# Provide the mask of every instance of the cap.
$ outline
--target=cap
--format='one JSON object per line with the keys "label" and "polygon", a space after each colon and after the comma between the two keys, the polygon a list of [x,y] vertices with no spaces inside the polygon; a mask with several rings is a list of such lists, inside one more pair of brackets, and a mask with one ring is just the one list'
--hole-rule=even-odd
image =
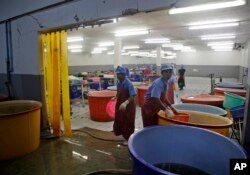
{"label": "cap", "polygon": [[126,75],[126,69],[124,67],[118,66],[115,71],[115,73],[118,73],[116,74],[120,73]]}
{"label": "cap", "polygon": [[161,71],[168,70],[173,70],[173,67],[169,65],[165,64],[166,65],[162,65],[161,70]]}

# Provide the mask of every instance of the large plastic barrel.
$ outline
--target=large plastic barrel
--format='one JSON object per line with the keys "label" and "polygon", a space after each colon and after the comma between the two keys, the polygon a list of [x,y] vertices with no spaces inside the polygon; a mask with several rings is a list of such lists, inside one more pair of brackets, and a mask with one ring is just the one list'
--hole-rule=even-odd
{"label": "large plastic barrel", "polygon": [[190,116],[188,122],[178,121],[172,119],[166,116],[165,112],[163,111],[158,112],[158,124],[172,124],[185,125],[198,127],[210,130],[216,132],[225,136],[229,136],[229,129],[232,125],[233,124],[231,120],[225,117],[220,117],[222,116],[207,113],[194,111],[183,110],[179,110],[179,112],[184,113],[190,114]]}
{"label": "large plastic barrel", "polygon": [[[206,130],[194,127],[175,125],[164,125],[160,126],[147,127],[133,134],[130,138],[128,144],[129,151],[132,157],[133,165],[133,175],[170,175],[172,170],[163,170],[153,165],[166,164],[183,165],[197,169],[209,174],[230,174],[230,166],[229,161],[233,158],[247,158],[246,154],[240,145],[229,139],[216,133]],[[195,174],[193,173],[187,172],[183,174]]]}
{"label": "large plastic barrel", "polygon": [[89,91],[88,95],[88,99],[89,105],[90,116],[92,120],[102,122],[112,121],[115,119],[112,117],[110,117],[106,111],[106,107],[108,103],[112,97],[116,96],[117,91],[103,90],[101,91]]}
{"label": "large plastic barrel", "polygon": [[227,115],[227,111],[221,108],[215,106],[207,105],[197,104],[187,103],[184,103],[180,104],[173,104],[174,107],[178,110],[187,110],[194,111],[203,112],[207,113],[212,114],[223,116],[226,116]]}
{"label": "large plastic barrel", "polygon": [[241,96],[244,97],[246,96],[246,90],[244,89],[240,89],[226,88],[221,88],[218,87],[214,88],[214,90],[215,95],[217,95],[224,96],[224,92],[231,93],[233,93]]}
{"label": "large plastic barrel", "polygon": [[203,104],[215,106],[221,107],[223,103],[224,97],[215,95],[200,94],[202,95],[197,95],[183,96],[181,97],[181,101],[184,103],[190,103]]}
{"label": "large plastic barrel", "polygon": [[227,109],[230,109],[235,107],[244,105],[246,99],[245,98],[235,94],[231,93],[229,93],[225,92],[224,94],[224,98],[223,107]]}
{"label": "large plastic barrel", "polygon": [[0,160],[15,158],[24,155],[33,151],[39,146],[40,140],[40,115],[41,103],[36,101],[22,100],[16,100],[12,101],[0,102]]}

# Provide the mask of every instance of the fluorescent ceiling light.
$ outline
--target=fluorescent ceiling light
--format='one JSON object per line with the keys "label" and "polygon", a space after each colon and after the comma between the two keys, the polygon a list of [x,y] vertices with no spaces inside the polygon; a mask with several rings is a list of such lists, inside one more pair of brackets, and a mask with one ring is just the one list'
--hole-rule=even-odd
{"label": "fluorescent ceiling light", "polygon": [[82,52],[82,49],[71,49],[70,52],[74,53],[78,52]]}
{"label": "fluorescent ceiling light", "polygon": [[107,52],[108,55],[114,55],[114,51],[109,51],[111,52]]}
{"label": "fluorescent ceiling light", "polygon": [[117,23],[118,20],[115,18],[113,19],[113,23]]}
{"label": "fluorescent ceiling light", "polygon": [[219,36],[221,37],[217,36],[219,37],[203,37],[200,39],[205,40],[211,40],[224,39],[233,39],[237,37],[233,36]]}
{"label": "fluorescent ceiling light", "polygon": [[196,52],[196,50],[194,49],[191,49],[187,50],[181,50],[181,52]]}
{"label": "fluorescent ceiling light", "polygon": [[102,42],[98,44],[99,47],[112,46],[114,45],[114,42]]}
{"label": "fluorescent ceiling light", "polygon": [[153,39],[146,39],[145,42],[147,44],[155,44],[160,43],[161,44],[166,43],[170,43],[170,40],[167,38],[155,38]]}
{"label": "fluorescent ceiling light", "polygon": [[236,19],[228,19],[226,20],[220,20],[208,21],[194,22],[187,25],[192,26],[201,25],[214,24],[227,23],[231,22],[229,23],[234,22],[240,21]]}
{"label": "fluorescent ceiling light", "polygon": [[204,40],[212,40],[215,39],[213,40],[220,39],[234,39],[235,38],[235,34],[231,33],[226,33],[228,34],[219,34],[209,35],[205,35],[201,36],[201,39]]}
{"label": "fluorescent ceiling light", "polygon": [[169,44],[163,44],[162,47],[173,47],[171,48],[178,47],[183,47],[183,45],[181,44],[176,43],[173,43]]}
{"label": "fluorescent ceiling light", "polygon": [[225,51],[232,51],[232,49],[214,49],[214,51],[218,52]]}
{"label": "fluorescent ceiling light", "polygon": [[212,49],[232,49],[234,47],[232,46],[211,46]]}
{"label": "fluorescent ceiling light", "polygon": [[219,46],[230,45],[234,45],[234,42],[232,41],[224,41],[222,42],[209,42],[208,41],[207,46]]}
{"label": "fluorescent ceiling light", "polygon": [[115,35],[117,37],[127,36],[138,35],[144,35],[149,33],[149,31],[145,29],[137,29],[139,30],[134,30],[120,31],[116,32]]}
{"label": "fluorescent ceiling light", "polygon": [[84,46],[80,45],[70,45],[69,44],[68,49],[80,49]]}
{"label": "fluorescent ceiling light", "polygon": [[141,48],[137,45],[133,45],[129,46],[125,46],[121,49],[127,50],[125,49],[137,49]]}
{"label": "fluorescent ceiling light", "polygon": [[236,1],[221,2],[205,4],[192,6],[180,8],[174,8],[169,10],[169,14],[173,14],[186,13],[202,11],[217,9],[226,8],[237,6],[245,5],[246,3],[246,1],[244,0],[234,0]]}
{"label": "fluorescent ceiling light", "polygon": [[205,29],[214,28],[223,28],[228,27],[239,26],[239,25],[238,21],[237,23],[227,23],[215,24],[205,25],[193,26],[189,27],[189,30]]}
{"label": "fluorescent ceiling light", "polygon": [[92,50],[94,51],[103,51],[108,49],[105,47],[97,47]]}
{"label": "fluorescent ceiling light", "polygon": [[128,51],[129,55],[130,54],[140,53],[138,51]]}
{"label": "fluorescent ceiling light", "polygon": [[77,42],[85,40],[82,38],[84,37],[68,37],[67,40],[68,44],[70,42]]}

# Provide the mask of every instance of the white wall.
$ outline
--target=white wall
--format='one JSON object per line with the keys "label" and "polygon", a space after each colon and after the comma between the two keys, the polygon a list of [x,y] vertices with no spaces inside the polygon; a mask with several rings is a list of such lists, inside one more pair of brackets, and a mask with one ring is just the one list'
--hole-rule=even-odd
{"label": "white wall", "polygon": [[241,52],[239,51],[223,52],[205,51],[202,51],[198,52],[180,53],[177,54],[176,64],[178,65],[182,64],[187,65],[227,65],[235,65],[233,66],[239,65],[242,59]]}

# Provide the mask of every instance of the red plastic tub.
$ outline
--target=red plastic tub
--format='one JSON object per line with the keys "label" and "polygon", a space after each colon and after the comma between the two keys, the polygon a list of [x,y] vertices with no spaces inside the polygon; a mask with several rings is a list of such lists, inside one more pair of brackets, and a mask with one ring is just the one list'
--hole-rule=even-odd
{"label": "red plastic tub", "polygon": [[150,86],[138,86],[137,89],[138,99],[138,103],[140,107],[144,104],[144,97],[149,87]]}
{"label": "red plastic tub", "polygon": [[102,122],[112,121],[115,119],[108,115],[106,111],[106,107],[108,103],[112,97],[116,96],[117,91],[104,90],[102,91],[90,91],[88,94],[89,109],[90,113],[91,120]]}
{"label": "red plastic tub", "polygon": [[247,96],[246,95],[246,90],[242,89],[225,88],[221,88],[217,87],[218,88],[214,88],[214,91],[215,95],[219,95],[224,96],[224,92],[233,93],[243,97]]}
{"label": "red plastic tub", "polygon": [[202,95],[186,96],[181,97],[181,101],[184,103],[188,103],[205,104],[215,106],[221,107],[223,104],[224,97],[223,96],[211,95],[202,94]]}

